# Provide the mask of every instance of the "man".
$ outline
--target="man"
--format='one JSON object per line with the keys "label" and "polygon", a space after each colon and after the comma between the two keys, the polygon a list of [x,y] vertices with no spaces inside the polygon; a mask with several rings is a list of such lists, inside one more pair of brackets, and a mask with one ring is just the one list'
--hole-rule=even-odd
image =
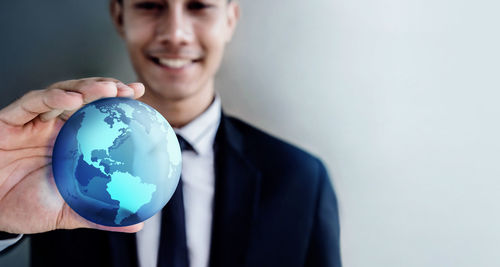
{"label": "man", "polygon": [[[0,111],[0,229],[0,246],[13,243],[23,234],[32,234],[32,265],[37,266],[243,266],[340,266],[339,229],[336,199],[324,166],[318,159],[221,112],[220,101],[214,89],[214,76],[220,64],[225,45],[230,41],[239,17],[239,7],[236,2],[223,0],[111,0],[111,14],[118,32],[125,42],[140,83],[124,84],[111,78],[91,78],[59,82],[44,90],[31,92]],[[184,144],[182,180],[174,196],[161,213],[154,216],[144,224],[116,228],[97,225],[87,221],[70,209],[57,192],[51,172],[51,151],[56,135],[66,119],[79,107],[96,99],[114,96],[121,96],[137,98],[157,109],[176,130]],[[95,229],[59,230],[57,229],[91,228]]]}

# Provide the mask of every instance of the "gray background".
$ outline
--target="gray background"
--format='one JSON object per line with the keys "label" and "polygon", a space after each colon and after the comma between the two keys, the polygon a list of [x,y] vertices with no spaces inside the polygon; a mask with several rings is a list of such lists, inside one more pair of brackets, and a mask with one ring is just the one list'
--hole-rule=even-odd
{"label": "gray background", "polygon": [[[216,86],[221,93],[226,110],[321,157],[328,166],[339,197],[342,228],[342,252],[345,267],[451,266],[500,266],[500,216],[498,212],[500,177],[499,77],[500,51],[498,1],[428,0],[272,0],[242,0],[242,19],[218,76]],[[0,11],[0,85],[2,107],[30,89],[38,89],[58,80],[94,76],[110,76],[131,82],[134,78],[124,48],[110,24],[106,0],[65,0],[37,1],[18,0],[4,2]],[[0,257],[0,266],[24,266],[28,263],[26,242],[7,255]]]}

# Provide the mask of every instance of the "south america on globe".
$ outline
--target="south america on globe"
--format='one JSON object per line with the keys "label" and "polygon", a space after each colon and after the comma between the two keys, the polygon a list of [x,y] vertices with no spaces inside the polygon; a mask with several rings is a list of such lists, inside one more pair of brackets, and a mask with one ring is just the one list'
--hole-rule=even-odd
{"label": "south america on globe", "polygon": [[139,101],[126,98],[104,98],[88,104],[73,114],[62,127],[58,135],[53,149],[52,168],[55,182],[60,193],[68,205],[83,218],[98,224],[108,226],[126,226],[139,223],[149,218],[162,209],[172,196],[178,184],[182,165],[180,148],[174,131],[162,115],[151,107]]}

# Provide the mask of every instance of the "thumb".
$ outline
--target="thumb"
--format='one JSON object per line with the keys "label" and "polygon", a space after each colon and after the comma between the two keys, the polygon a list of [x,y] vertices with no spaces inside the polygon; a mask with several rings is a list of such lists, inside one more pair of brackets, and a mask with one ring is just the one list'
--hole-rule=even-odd
{"label": "thumb", "polygon": [[100,225],[87,220],[79,215],[74,211],[65,203],[60,215],[57,221],[57,227],[55,228],[61,229],[65,229],[88,228],[116,232],[134,233],[140,231],[144,226],[144,222],[128,226],[119,227],[115,227]]}
{"label": "thumb", "polygon": [[144,226],[144,222],[133,225],[121,227],[112,227],[104,226],[93,223],[90,223],[94,225],[91,228],[107,231],[118,232],[130,233],[134,233],[140,231]]}

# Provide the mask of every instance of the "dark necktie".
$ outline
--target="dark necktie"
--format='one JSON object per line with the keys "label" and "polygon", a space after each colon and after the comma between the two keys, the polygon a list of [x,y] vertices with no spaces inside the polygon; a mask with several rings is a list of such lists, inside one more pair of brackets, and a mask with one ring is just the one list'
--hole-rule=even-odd
{"label": "dark necktie", "polygon": [[[158,260],[157,267],[189,267],[189,262],[187,244],[185,225],[185,218],[183,201],[182,182],[182,176],[172,197],[162,211],[161,235],[160,240]],[[193,147],[183,138],[179,135],[177,135],[178,140],[182,151],[193,150]]]}

